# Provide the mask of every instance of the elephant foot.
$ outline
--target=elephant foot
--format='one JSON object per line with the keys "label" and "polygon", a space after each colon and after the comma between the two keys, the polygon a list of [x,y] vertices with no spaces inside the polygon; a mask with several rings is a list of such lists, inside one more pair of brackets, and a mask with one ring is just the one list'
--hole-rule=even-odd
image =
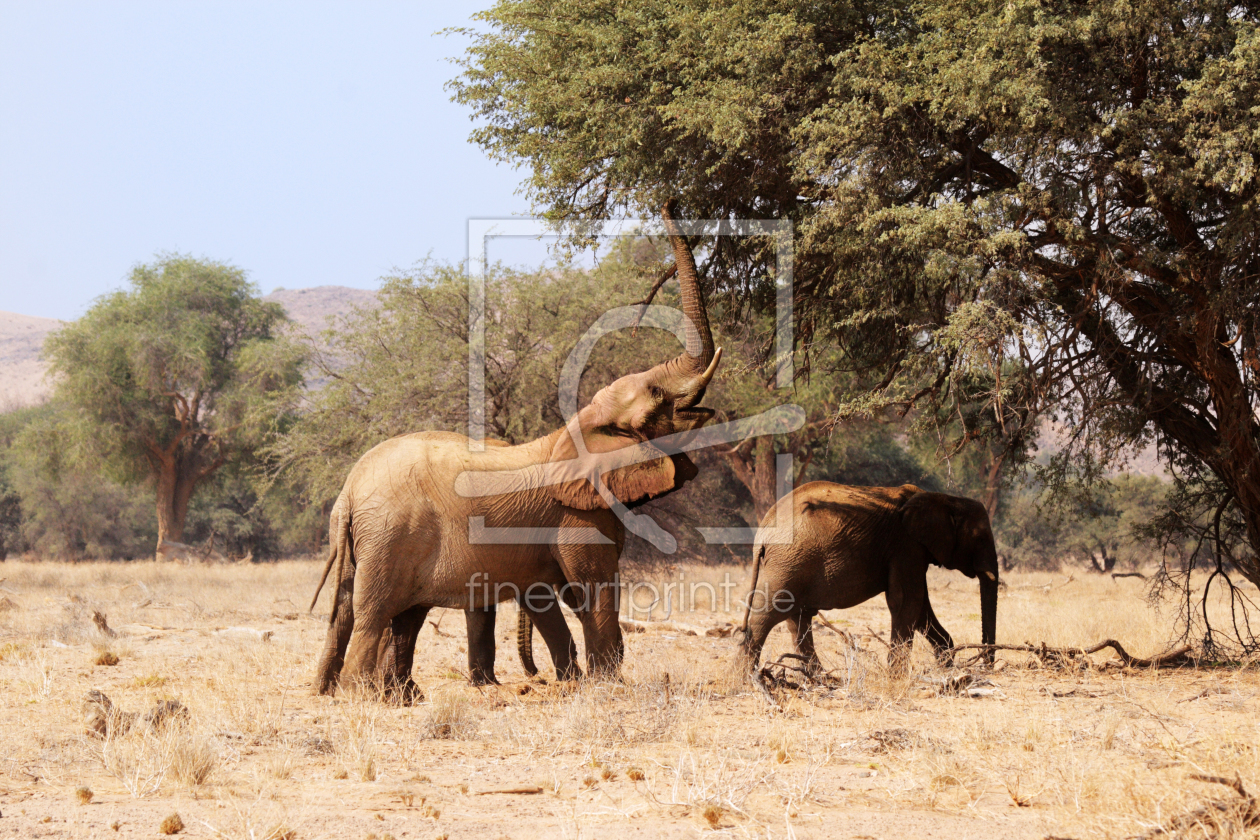
{"label": "elephant foot", "polygon": [[614,667],[594,668],[588,668],[588,672],[582,680],[592,680],[598,682],[617,683],[624,684],[625,680],[619,666]]}
{"label": "elephant foot", "polygon": [[469,677],[471,684],[475,686],[501,685],[492,672],[488,673],[481,668],[471,670]]}
{"label": "elephant foot", "polygon": [[557,671],[556,679],[560,682],[577,682],[585,678],[585,676],[579,666],[575,662],[570,667],[561,671]]}
{"label": "elephant foot", "polygon": [[312,694],[316,696],[331,696],[335,693],[336,685],[336,680],[322,677],[318,677],[315,681],[312,690]]}
{"label": "elephant foot", "polygon": [[423,700],[424,696],[423,692],[417,684],[408,677],[403,683],[395,683],[387,687],[385,691],[385,697],[387,701],[395,705],[406,706],[412,705]]}

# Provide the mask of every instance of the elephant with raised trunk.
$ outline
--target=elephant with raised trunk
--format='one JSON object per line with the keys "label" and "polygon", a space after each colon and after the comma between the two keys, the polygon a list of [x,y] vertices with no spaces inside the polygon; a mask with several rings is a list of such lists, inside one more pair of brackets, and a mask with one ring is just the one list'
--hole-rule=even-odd
{"label": "elephant with raised trunk", "polygon": [[[433,606],[481,612],[494,603],[528,593],[532,585],[566,592],[566,602],[577,606],[583,634],[588,672],[615,673],[624,655],[618,616],[618,561],[625,539],[625,509],[674,491],[696,475],[696,467],[679,448],[670,453],[651,444],[654,439],[698,430],[712,418],[713,410],[699,406],[722,355],[714,347],[692,253],[673,218],[673,201],[663,209],[687,320],[684,353],[645,371],[623,376],[602,389],[560,429],[540,439],[517,446],[486,446],[483,451],[470,451],[468,438],[450,433],[420,433],[396,437],[371,449],[352,469],[330,515],[330,553],[325,574],[334,569],[335,594],[326,641],[316,677],[316,690],[328,694],[338,682],[384,681],[397,687],[408,683],[416,634]],[[544,635],[562,641],[560,628],[561,612],[556,604],[530,614]]]}
{"label": "elephant with raised trunk", "polygon": [[[915,631],[923,633],[940,658],[947,655],[954,643],[932,610],[926,580],[927,566],[934,564],[979,579],[982,643],[994,644],[999,568],[989,517],[983,505],[971,499],[922,490],[910,484],[894,488],[844,486],[828,482],[810,482],[780,499],[763,517],[754,547],[754,563],[743,628],[742,652],[748,669],[755,669],[768,634],[780,622],[787,621],[797,651],[811,671],[820,669],[812,632],[812,618],[821,610],[850,608],[883,592],[892,615],[890,665],[903,673]],[[790,542],[776,543],[773,534],[784,534],[791,517]]]}

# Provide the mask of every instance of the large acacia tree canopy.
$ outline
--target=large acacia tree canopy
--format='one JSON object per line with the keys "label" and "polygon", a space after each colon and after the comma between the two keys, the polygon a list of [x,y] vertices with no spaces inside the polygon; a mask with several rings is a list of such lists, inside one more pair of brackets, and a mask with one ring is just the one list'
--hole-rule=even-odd
{"label": "large acacia tree canopy", "polygon": [[242,270],[226,264],[172,254],[133,269],[129,288],[100,297],[85,315],[50,337],[44,346],[56,379],[56,398],[79,413],[84,435],[122,478],[153,481],[157,495],[159,539],[180,540],[190,499],[199,484],[228,462],[247,454],[267,437],[276,418],[265,409],[277,394],[291,392],[301,385],[302,354],[293,344],[274,340],[287,319],[280,305],[262,301]]}
{"label": "large acacia tree canopy", "polygon": [[[505,0],[484,14],[452,91],[480,120],[472,138],[494,156],[526,167],[531,198],[553,218],[596,220],[622,214],[651,214],[671,195],[689,218],[771,217],[795,222],[798,317],[807,338],[837,343],[851,369],[871,372],[875,386],[855,407],[895,404],[963,408],[962,438],[990,433],[1018,445],[1044,408],[1072,414],[1078,428],[1124,441],[1153,435],[1184,476],[1210,491],[1202,499],[1260,547],[1260,436],[1257,429],[1260,272],[1257,157],[1260,153],[1260,3],[1201,0],[924,0],[920,2],[809,2],[798,0]],[[708,283],[754,303],[765,303],[765,243],[724,237],[714,246]],[[1260,581],[1255,557],[1238,557],[1253,581]]]}

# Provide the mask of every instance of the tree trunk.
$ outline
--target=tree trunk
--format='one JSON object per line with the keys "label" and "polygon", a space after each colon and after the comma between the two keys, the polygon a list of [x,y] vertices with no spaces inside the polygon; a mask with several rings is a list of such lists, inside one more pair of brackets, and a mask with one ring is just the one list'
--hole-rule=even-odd
{"label": "tree trunk", "polygon": [[774,439],[768,435],[758,439],[754,444],[754,461],[753,484],[749,489],[752,493],[757,521],[759,523],[776,501],[776,463]]}
{"label": "tree trunk", "polygon": [[765,515],[777,500],[776,471],[776,455],[773,436],[762,436],[753,440],[751,454],[745,455],[737,449],[728,454],[733,473],[750,493],[754,506],[754,524],[759,525]]}
{"label": "tree trunk", "polygon": [[157,547],[160,552],[164,542],[182,543],[186,519],[191,496],[200,477],[194,469],[189,469],[181,457],[175,457],[162,465],[158,472],[156,483],[156,508],[158,523]]}
{"label": "tree trunk", "polygon": [[[1250,392],[1227,341],[1228,331],[1214,313],[1207,310],[1183,327],[1194,338],[1169,345],[1169,353],[1205,386],[1205,400],[1215,408],[1211,419],[1178,394],[1152,385],[1134,354],[1112,324],[1101,319],[1083,293],[1062,285],[1058,300],[1077,316],[1083,333],[1090,336],[1112,380],[1143,414],[1186,455],[1210,470],[1227,488],[1242,519],[1252,556],[1240,559],[1239,568],[1249,581],[1260,587],[1260,449],[1254,444],[1260,434],[1250,400]],[[1155,334],[1171,334],[1167,312],[1148,313],[1145,303],[1116,298],[1139,323],[1145,316],[1159,321],[1152,328]],[[1187,286],[1193,286],[1198,278],[1186,276]]]}
{"label": "tree trunk", "polygon": [[1006,449],[995,457],[990,448],[989,455],[989,462],[986,469],[986,481],[983,502],[991,523],[995,521],[996,514],[999,502],[1002,482],[1002,471],[1007,455]]}

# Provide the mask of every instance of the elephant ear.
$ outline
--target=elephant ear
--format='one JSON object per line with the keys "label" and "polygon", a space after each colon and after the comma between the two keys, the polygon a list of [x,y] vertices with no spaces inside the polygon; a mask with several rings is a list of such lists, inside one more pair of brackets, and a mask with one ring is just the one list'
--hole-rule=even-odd
{"label": "elephant ear", "polygon": [[[557,431],[550,461],[565,465],[564,472],[573,476],[550,486],[551,494],[564,506],[584,510],[608,509],[609,505],[596,489],[592,481],[596,474],[615,499],[628,507],[636,506],[650,499],[671,492],[696,474],[695,467],[685,455],[672,457],[648,443],[642,443],[658,456],[607,471],[600,469],[599,456],[635,446],[637,442],[625,437],[587,428],[582,432],[587,455],[580,458],[570,433],[570,426]],[[674,461],[680,457],[685,464],[681,473]]]}
{"label": "elephant ear", "polygon": [[902,507],[902,522],[907,537],[921,545],[926,551],[934,564],[950,569],[963,571],[958,554],[958,529],[959,523],[956,512],[947,495],[938,493],[919,492],[907,500]]}

